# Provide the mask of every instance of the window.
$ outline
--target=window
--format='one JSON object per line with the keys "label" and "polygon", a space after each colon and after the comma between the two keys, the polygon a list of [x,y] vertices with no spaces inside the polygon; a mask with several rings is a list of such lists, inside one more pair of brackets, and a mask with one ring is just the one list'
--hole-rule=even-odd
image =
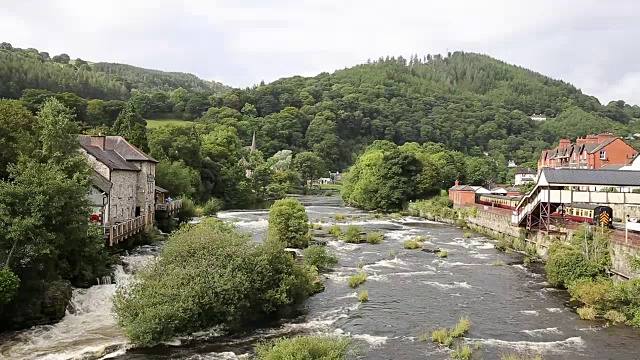
{"label": "window", "polygon": [[601,152],[600,150],[600,158],[601,160],[605,160],[606,158],[606,151],[602,150]]}

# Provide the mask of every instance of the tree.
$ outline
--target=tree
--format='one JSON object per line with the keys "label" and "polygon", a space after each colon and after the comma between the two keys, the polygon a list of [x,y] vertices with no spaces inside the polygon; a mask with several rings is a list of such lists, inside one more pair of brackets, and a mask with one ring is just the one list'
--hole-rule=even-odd
{"label": "tree", "polygon": [[4,130],[0,132],[0,164],[0,180],[5,179],[8,175],[8,165],[15,162],[20,154],[30,154],[33,150],[35,131],[35,119],[28,110],[21,106],[19,102],[14,100],[10,100],[0,99],[0,129]]}
{"label": "tree", "polygon": [[113,134],[114,133],[121,136],[131,143],[144,151],[148,151],[148,145],[146,133],[146,123],[144,120],[136,110],[133,104],[129,102],[118,116],[112,127]]}
{"label": "tree", "polygon": [[270,158],[267,161],[272,170],[279,172],[284,172],[288,171],[291,167],[292,163],[292,150],[280,150]]}
{"label": "tree", "polygon": [[156,183],[160,186],[168,190],[170,195],[176,197],[180,196],[193,197],[200,191],[201,183],[200,174],[194,169],[187,166],[181,161],[176,161],[172,162],[166,161],[162,161],[156,165]]}
{"label": "tree", "polygon": [[309,220],[303,205],[299,203],[296,199],[289,198],[278,200],[271,206],[269,213],[268,241],[286,243],[286,247],[297,248],[307,248],[309,241]]}
{"label": "tree", "polygon": [[312,152],[303,152],[296,155],[294,159],[294,168],[300,173],[302,178],[305,183],[310,188],[314,179],[317,179],[321,174],[324,169],[324,163],[319,156]]}
{"label": "tree", "polygon": [[57,55],[52,58],[52,61],[57,63],[64,64],[69,64],[70,60],[70,56],[64,53],[63,54]]}

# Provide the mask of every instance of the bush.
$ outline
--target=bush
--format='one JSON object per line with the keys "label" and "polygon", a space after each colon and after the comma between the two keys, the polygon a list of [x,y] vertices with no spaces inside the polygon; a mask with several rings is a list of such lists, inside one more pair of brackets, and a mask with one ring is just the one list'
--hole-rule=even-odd
{"label": "bush", "polygon": [[504,266],[505,264],[504,262],[498,259],[497,259],[492,262],[492,265],[497,266]]}
{"label": "bush", "polygon": [[558,242],[554,242],[549,248],[548,253],[548,258],[545,267],[548,281],[551,285],[559,287],[565,287],[572,282],[578,279],[592,277],[598,273],[598,269],[590,263],[582,251],[574,248],[571,245]]}
{"label": "bush", "polygon": [[349,243],[360,243],[362,240],[361,234],[361,230],[358,226],[352,225],[351,225],[346,228],[344,238],[344,242]]}
{"label": "bush", "polygon": [[285,338],[276,339],[270,342],[259,344],[256,348],[256,357],[260,360],[304,360],[308,359],[329,360],[344,360],[349,340],[348,338],[338,338],[315,336],[303,336],[305,337]]}
{"label": "bush", "polygon": [[390,249],[388,253],[390,258],[395,258],[396,254],[396,250],[394,249]]}
{"label": "bush", "polygon": [[577,312],[581,320],[594,320],[596,317],[597,313],[595,309],[593,307],[589,306],[585,306],[577,309]]}
{"label": "bush", "polygon": [[176,216],[179,220],[179,222],[185,222],[197,216],[197,212],[196,207],[194,203],[191,199],[187,198],[181,198],[182,202],[182,205]]}
{"label": "bush", "polygon": [[512,354],[507,354],[500,357],[500,360],[543,360],[543,358],[539,355],[524,355],[516,354],[510,353]]}
{"label": "bush", "polygon": [[471,324],[470,320],[467,317],[463,316],[458,320],[460,321],[456,324],[455,328],[450,331],[450,336],[454,338],[461,337],[463,336],[469,331]]}
{"label": "bush", "polygon": [[508,238],[503,235],[499,238],[497,245],[496,243],[495,247],[496,249],[502,251],[506,251],[511,248],[513,247],[513,241],[509,238]]}
{"label": "bush", "polygon": [[365,239],[366,242],[370,244],[380,244],[383,240],[383,233],[381,232],[374,232],[366,234]]}
{"label": "bush", "polygon": [[329,252],[324,246],[318,245],[312,245],[307,248],[303,250],[303,262],[307,265],[316,267],[320,271],[326,270],[333,265],[337,264],[339,259],[335,254]]}
{"label": "bush", "polygon": [[360,285],[366,282],[367,277],[367,273],[362,272],[352,276],[348,278],[348,281],[351,288],[356,288]]}
{"label": "bush", "polygon": [[587,305],[598,308],[603,309],[606,307],[610,300],[609,295],[612,290],[613,284],[611,280],[604,278],[593,279],[589,278],[583,278],[572,282],[568,286],[568,290],[574,300],[577,300]]}
{"label": "bush", "polygon": [[347,217],[347,215],[339,213],[334,215],[334,219],[338,221],[342,221],[346,219]]}
{"label": "bush", "polygon": [[449,330],[447,329],[437,329],[439,330],[434,330],[431,335],[431,341],[436,342],[446,346],[451,346],[453,343],[453,339],[449,334]]}
{"label": "bush", "polygon": [[231,331],[259,324],[259,320],[269,320],[285,309],[303,302],[315,290],[314,285],[317,281],[317,274],[312,268],[296,265],[292,257],[283,251],[285,244],[271,239],[260,245],[253,244],[246,235],[234,231],[231,226],[214,219],[208,219],[197,225],[188,225],[177,231],[162,249],[157,261],[137,274],[128,286],[120,287],[114,296],[113,308],[120,325],[129,339],[135,344],[150,345],[182,335],[221,325]]}
{"label": "bush", "polygon": [[416,249],[421,247],[422,245],[414,240],[406,240],[403,245],[405,249]]}
{"label": "bush", "polygon": [[295,199],[284,199],[278,200],[270,207],[269,215],[268,238],[274,240],[286,243],[286,247],[297,248],[304,248],[308,246],[309,240],[309,230],[308,226],[309,220],[305,210],[304,206]]}
{"label": "bush", "polygon": [[328,229],[329,234],[337,238],[341,236],[342,234],[342,230],[340,226],[338,225],[333,225]]}
{"label": "bush", "polygon": [[0,271],[0,305],[7,304],[13,300],[16,296],[20,287],[20,279],[10,269],[6,268],[2,268]]}
{"label": "bush", "polygon": [[442,250],[438,252],[437,255],[440,258],[444,258],[448,257],[448,251],[446,250]]}
{"label": "bush", "polygon": [[469,238],[471,237],[471,233],[467,232],[464,233],[464,238]]}
{"label": "bush", "polygon": [[614,323],[623,323],[627,321],[626,316],[618,311],[614,310],[609,310],[604,314],[604,318]]}
{"label": "bush", "polygon": [[217,214],[220,211],[224,208],[224,201],[220,199],[216,198],[212,198],[207,201],[204,206],[202,211],[204,216],[209,216]]}
{"label": "bush", "polygon": [[452,359],[458,359],[467,360],[471,359],[472,351],[469,345],[462,345],[458,344],[455,349],[451,355]]}
{"label": "bush", "polygon": [[366,290],[364,290],[358,294],[358,298],[361,303],[364,302],[368,302],[369,298],[368,295],[368,291]]}
{"label": "bush", "polygon": [[323,226],[320,224],[315,224],[315,223],[310,225],[311,229],[316,230],[323,230]]}
{"label": "bush", "polygon": [[417,237],[413,240],[420,243],[421,243],[425,241],[426,241],[426,237],[422,236],[418,236],[420,237]]}

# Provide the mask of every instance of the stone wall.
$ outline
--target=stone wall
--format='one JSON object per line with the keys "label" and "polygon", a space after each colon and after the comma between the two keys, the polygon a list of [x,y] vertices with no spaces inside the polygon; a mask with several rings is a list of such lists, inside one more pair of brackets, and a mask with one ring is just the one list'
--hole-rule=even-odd
{"label": "stone wall", "polygon": [[138,174],[136,188],[136,204],[142,209],[141,214],[151,214],[155,212],[155,168],[156,164],[148,161],[133,163],[141,170]]}
{"label": "stone wall", "polygon": [[113,170],[111,174],[111,181],[113,185],[110,194],[110,224],[114,224],[116,222],[120,222],[134,218],[136,205],[136,192],[138,172],[132,171]]}
{"label": "stone wall", "polygon": [[110,170],[106,165],[99,161],[93,156],[87,153],[84,149],[80,148],[80,151],[90,163],[93,169],[105,178],[111,181]]}

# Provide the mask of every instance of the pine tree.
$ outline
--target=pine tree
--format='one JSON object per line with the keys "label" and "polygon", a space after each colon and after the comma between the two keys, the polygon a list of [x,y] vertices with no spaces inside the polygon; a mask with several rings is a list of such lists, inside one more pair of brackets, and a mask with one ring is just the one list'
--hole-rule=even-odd
{"label": "pine tree", "polygon": [[113,125],[112,132],[123,137],[132,144],[136,146],[144,151],[148,151],[148,144],[146,134],[146,122],[136,110],[132,103],[128,102],[125,107],[120,113]]}

